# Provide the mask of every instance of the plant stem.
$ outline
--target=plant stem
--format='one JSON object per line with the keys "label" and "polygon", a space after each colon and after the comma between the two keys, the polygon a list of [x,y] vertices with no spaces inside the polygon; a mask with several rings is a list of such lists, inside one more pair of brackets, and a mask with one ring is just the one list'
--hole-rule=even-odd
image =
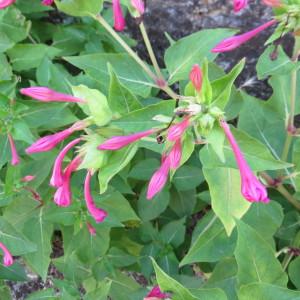
{"label": "plant stem", "polygon": [[150,59],[159,78],[163,79],[164,81],[164,78],[162,74],[159,66],[154,52],[148,35],[145,27],[143,22],[141,22],[139,26],[143,39],[149,55]]}
{"label": "plant stem", "polygon": [[284,272],[285,271],[294,255],[293,253],[290,253],[286,254],[282,262],[282,266]]}
{"label": "plant stem", "polygon": [[300,202],[290,194],[288,190],[281,184],[276,187],[277,191],[283,195],[287,200],[291,204],[298,210],[300,211]]}
{"label": "plant stem", "polygon": [[[283,148],[282,154],[281,156],[281,160],[283,161],[287,161],[290,148],[290,147],[292,143],[293,137],[289,131],[288,129],[287,134]],[[294,126],[293,123],[292,126]],[[290,121],[290,116],[289,119]],[[289,124],[288,126],[290,126]]]}

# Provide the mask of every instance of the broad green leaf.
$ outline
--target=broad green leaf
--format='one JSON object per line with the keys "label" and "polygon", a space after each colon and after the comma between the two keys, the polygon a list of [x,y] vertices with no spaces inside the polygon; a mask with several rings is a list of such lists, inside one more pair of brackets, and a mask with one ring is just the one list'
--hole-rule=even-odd
{"label": "broad green leaf", "polygon": [[254,300],[252,299],[259,300],[300,300],[300,292],[298,291],[292,290],[275,285],[264,283],[254,283],[242,286],[238,293],[239,297],[239,300]]}
{"label": "broad green leaf", "polygon": [[189,289],[192,294],[198,298],[196,299],[206,300],[210,300],[214,299],[219,300],[227,300],[227,296],[226,296],[225,292],[220,289],[216,288],[211,288],[213,289]]}
{"label": "broad green leaf", "polygon": [[[294,171],[296,172],[300,172],[300,139],[296,139],[296,140],[294,143],[292,150],[292,161],[294,165]],[[297,191],[300,191],[300,177],[299,175],[294,178],[294,180],[295,186]]]}
{"label": "broad green leaf", "polygon": [[112,264],[116,267],[124,267],[129,266],[137,262],[137,258],[124,251],[121,249],[115,247],[111,247],[108,252],[106,256]]}
{"label": "broad green leaf", "polygon": [[106,162],[106,164],[102,165],[102,167],[100,171],[98,176],[100,187],[100,193],[103,194],[107,189],[109,181],[128,164],[131,160],[135,154],[138,148],[138,146],[134,143],[124,148],[117,151],[111,151],[111,152]]}
{"label": "broad green leaf", "polygon": [[7,136],[6,134],[4,135],[0,134],[0,169],[8,160],[9,162],[10,156],[10,148]]}
{"label": "broad green leaf", "polygon": [[295,285],[298,290],[300,289],[300,257],[298,257],[292,261],[289,265],[288,272],[290,279],[294,285]]}
{"label": "broad green leaf", "polygon": [[13,255],[17,256],[36,251],[37,248],[35,244],[33,243],[28,239],[21,233],[17,231],[15,227],[13,226],[7,221],[2,217],[0,219],[0,238],[1,242],[3,242],[12,254]]}
{"label": "broad green leaf", "polygon": [[223,39],[232,35],[235,31],[228,29],[220,29],[208,30],[210,29],[200,31],[183,38],[176,42],[170,47],[166,50],[165,55],[165,61],[169,74],[169,78],[168,80],[170,84],[183,79],[187,79],[193,65],[196,64],[201,64],[206,56],[209,60],[213,60],[216,56],[216,54],[212,53],[211,50],[215,45]]}
{"label": "broad green leaf", "polygon": [[133,93],[126,88],[119,80],[112,67],[110,66],[109,65],[110,79],[109,93],[108,102],[110,107],[112,111],[117,113],[120,115],[125,115],[129,113],[138,109],[142,108],[141,104]]}
{"label": "broad green leaf", "polygon": [[251,203],[245,200],[241,194],[241,181],[239,172],[236,170],[228,168],[219,168],[209,169],[205,167],[203,170],[204,176],[208,183],[211,197],[212,208],[215,213],[220,219],[224,226],[229,237],[236,224],[235,223],[236,219],[240,219],[247,211],[250,207]]}
{"label": "broad green leaf", "polygon": [[79,208],[76,202],[68,207],[59,207],[53,203],[50,203],[46,213],[44,217],[45,221],[48,221],[54,223],[61,224],[65,226],[70,226],[74,224],[79,213],[78,210]]}
{"label": "broad green leaf", "polygon": [[275,256],[275,252],[267,242],[253,229],[248,225],[241,221],[237,221],[238,239],[235,251],[235,256],[238,266],[238,274],[237,276],[239,284],[242,285],[256,282],[263,283],[268,283],[282,286],[286,286],[288,279],[286,273],[284,272],[280,263]]}
{"label": "broad green leaf", "polygon": [[2,297],[6,300],[12,300],[12,297],[10,288],[4,283],[0,282],[0,293]]}
{"label": "broad green leaf", "polygon": [[218,79],[212,82],[213,99],[213,105],[216,106],[222,110],[224,110],[230,98],[231,91],[235,80],[241,72],[243,70],[245,63],[245,59],[243,59],[227,74],[225,76]]}
{"label": "broad green leaf", "polygon": [[141,193],[137,204],[138,209],[138,213],[141,218],[143,221],[147,221],[152,220],[158,217],[161,213],[165,211],[168,205],[170,200],[170,196],[169,192],[165,189],[164,189],[159,193],[151,200],[146,199],[146,194],[147,188],[145,187]]}
{"label": "broad green leaf", "polygon": [[216,216],[211,213],[209,213],[199,222],[194,230],[193,235],[193,239],[192,244],[188,252],[183,259],[179,265],[182,266],[196,262],[214,262],[219,260],[224,257],[232,255],[233,253],[236,241],[236,234],[232,234],[232,236],[228,237],[224,227],[220,221]]}
{"label": "broad green leaf", "polygon": [[75,96],[86,101],[88,103],[79,104],[82,109],[88,116],[92,116],[94,121],[98,126],[102,126],[106,125],[110,121],[112,117],[112,113],[108,105],[106,96],[99,91],[94,89],[91,89],[83,85],[73,86],[72,89]]}
{"label": "broad green leaf", "polygon": [[156,104],[153,104],[141,109],[135,111],[130,113],[123,117],[113,122],[114,125],[121,128],[126,132],[134,132],[147,130],[160,125],[160,123],[152,119],[157,115],[163,114],[168,116],[172,115],[175,108],[175,101],[163,101]]}
{"label": "broad green leaf", "polygon": [[102,9],[103,4],[103,0],[92,0],[88,1],[82,0],[56,0],[55,2],[59,10],[67,14],[74,16],[84,16],[97,15]]}
{"label": "broad green leaf", "polygon": [[197,190],[193,189],[189,191],[185,190],[186,191],[179,191],[175,189],[171,189],[171,194],[169,207],[176,213],[178,217],[182,218],[182,217],[191,215],[193,212],[194,208],[196,204],[196,191]]}
{"label": "broad green leaf", "polygon": [[85,71],[90,76],[97,81],[103,91],[108,91],[109,88],[110,76],[108,68],[108,63],[112,66],[121,83],[134,94],[146,97],[150,94],[152,87],[154,87],[154,83],[135,61],[131,57],[126,54],[117,54],[107,53],[101,54],[94,54],[69,57],[65,57],[64,59],[73,65]]}
{"label": "broad green leaf", "polygon": [[152,261],[153,265],[156,275],[156,277],[159,287],[164,291],[172,292],[172,299],[175,300],[192,300],[201,299],[201,298],[196,297],[187,289],[174,279],[165,273],[158,265],[152,257]]}
{"label": "broad green leaf", "polygon": [[42,44],[18,44],[9,50],[7,52],[14,70],[19,71],[30,70],[30,69],[38,67],[44,58],[46,56],[52,59],[60,53],[60,50],[53,47]]}
{"label": "broad green leaf", "polygon": [[0,81],[5,80],[10,80],[13,74],[12,73],[12,69],[10,65],[7,60],[6,56],[4,54],[0,54]]}
{"label": "broad green leaf", "polygon": [[219,126],[215,126],[210,132],[206,139],[208,143],[217,155],[221,162],[225,163],[224,148],[225,136],[224,132]]}
{"label": "broad green leaf", "polygon": [[[256,67],[258,78],[259,80],[266,78],[267,76],[274,75],[283,75],[290,72],[291,70],[297,66],[296,64],[292,63],[291,59],[287,56],[283,49],[281,45],[278,47],[279,46],[270,45],[265,49],[264,53],[260,56],[258,61]],[[275,49],[276,46],[277,58],[273,60],[269,57],[273,52]]]}
{"label": "broad green leaf", "polygon": [[45,280],[47,276],[48,269],[50,262],[50,255],[52,251],[51,241],[53,230],[53,225],[50,223],[45,221],[44,216],[45,212],[45,208],[41,207],[36,216],[28,220],[24,226],[24,232],[29,239],[37,245],[37,251],[26,255],[25,256],[26,261],[31,268],[36,272]]}
{"label": "broad green leaf", "polygon": [[160,163],[157,159],[151,158],[143,160],[140,161],[135,165],[133,167],[129,173],[127,177],[139,180],[149,180],[152,176],[155,171],[159,168],[160,164]]}
{"label": "broad green leaf", "polygon": [[44,290],[38,291],[36,291],[30,294],[25,300],[39,300],[44,299],[53,300],[60,299],[57,297],[55,297],[55,290],[53,288],[49,288]]}
{"label": "broad green leaf", "polygon": [[13,262],[15,263],[9,267],[3,266],[4,265],[0,264],[0,279],[8,280],[13,281],[26,281],[28,280],[27,275],[25,271],[24,267],[17,262]]}
{"label": "broad green leaf", "polygon": [[[274,158],[269,149],[262,143],[246,133],[240,129],[236,129],[232,127],[231,129],[238,144],[240,148],[243,153],[245,158],[253,171],[260,171],[282,169],[291,165],[280,160]],[[237,168],[237,165],[235,157],[231,147],[227,141],[223,146],[223,150],[225,157],[225,161],[223,162],[221,161],[211,146],[204,147],[200,152],[200,158],[204,166],[209,168],[218,167],[222,167]]]}
{"label": "broad green leaf", "polygon": [[175,248],[177,248],[184,242],[185,236],[186,227],[185,226],[186,218],[183,218],[179,220],[175,220],[170,222],[163,227],[160,232],[160,236],[163,241],[166,245],[171,245]]}

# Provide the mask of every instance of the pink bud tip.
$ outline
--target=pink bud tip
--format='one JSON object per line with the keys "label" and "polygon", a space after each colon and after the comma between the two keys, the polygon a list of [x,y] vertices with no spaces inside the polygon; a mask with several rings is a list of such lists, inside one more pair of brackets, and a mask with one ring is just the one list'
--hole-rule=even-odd
{"label": "pink bud tip", "polygon": [[87,224],[88,230],[91,236],[95,236],[96,234],[96,230],[89,222],[85,223]]}
{"label": "pink bud tip", "polygon": [[73,102],[84,103],[85,101],[79,98],[69,95],[58,92],[50,89],[46,87],[31,87],[29,88],[24,88],[20,90],[20,93],[27,96],[40,101],[45,102]]}
{"label": "pink bud tip", "polygon": [[144,2],[143,0],[131,0],[131,4],[136,10],[140,15],[143,15],[145,11],[145,7]]}
{"label": "pink bud tip", "polygon": [[195,89],[199,92],[201,91],[202,86],[203,76],[201,68],[197,65],[198,64],[194,65],[190,73],[190,79]]}
{"label": "pink bud tip", "polygon": [[150,135],[154,133],[156,131],[152,129],[149,130],[145,131],[126,136],[116,136],[106,141],[102,144],[98,146],[98,149],[101,150],[117,150],[122,148],[142,138]]}
{"label": "pink bud tip", "polygon": [[158,193],[162,190],[166,183],[168,179],[168,175],[170,168],[170,161],[169,157],[166,157],[163,161],[161,166],[153,175],[149,183],[147,193],[147,199],[150,200]]}
{"label": "pink bud tip", "polygon": [[247,0],[233,0],[234,12],[236,12],[236,13],[243,9],[247,6],[248,2]]}
{"label": "pink bud tip", "polygon": [[12,165],[16,165],[20,163],[20,161],[17,151],[14,141],[11,135],[12,134],[8,134],[8,137],[10,145],[12,157],[11,162]]}
{"label": "pink bud tip", "polygon": [[239,169],[241,177],[241,192],[245,199],[251,202],[262,202],[267,203],[271,200],[269,200],[266,188],[256,177],[251,170],[240,149],[228,125],[225,121],[220,121],[220,124],[223,129],[226,136],[230,144],[236,159]]}
{"label": "pink bud tip", "polygon": [[11,254],[4,244],[0,242],[0,248],[3,252],[4,256],[3,258],[3,262],[4,266],[8,266],[7,267],[12,265],[14,261],[12,256]]}
{"label": "pink bud tip", "polygon": [[190,121],[189,117],[186,117],[183,121],[172,126],[170,128],[168,131],[167,138],[170,141],[176,141],[181,138],[181,137],[185,131],[190,125]]}
{"label": "pink bud tip", "polygon": [[92,197],[90,187],[91,176],[92,176],[90,169],[87,173],[84,185],[84,194],[87,207],[88,210],[91,215],[95,220],[98,223],[103,222],[107,216],[107,212],[102,209],[96,207],[96,206]]}
{"label": "pink bud tip", "polygon": [[37,176],[31,175],[28,175],[24,176],[21,180],[21,182],[29,182],[33,181],[36,177]]}
{"label": "pink bud tip", "polygon": [[51,6],[54,2],[54,0],[43,0],[42,3],[43,5],[47,6]]}
{"label": "pink bud tip", "polygon": [[171,150],[169,154],[170,166],[170,168],[175,170],[176,169],[179,167],[182,155],[182,148],[181,141],[180,139],[176,141]]}
{"label": "pink bud tip", "polygon": [[231,37],[225,39],[215,46],[211,51],[212,52],[217,53],[230,51],[235,49],[249,40],[265,29],[271,26],[277,22],[276,20],[272,20],[250,31],[240,35],[238,35]]}
{"label": "pink bud tip", "polygon": [[280,0],[262,0],[263,3],[268,6],[275,7],[280,7],[282,4]]}
{"label": "pink bud tip", "polygon": [[160,299],[165,299],[169,297],[170,297],[170,295],[166,293],[164,293],[161,291],[159,286],[157,285],[155,286],[154,286],[152,290],[147,294],[146,298],[144,298],[144,300],[157,299],[157,300]]}
{"label": "pink bud tip", "polygon": [[115,30],[119,31],[123,31],[125,28],[125,18],[124,18],[120,2],[120,0],[112,0],[113,7],[114,25]]}
{"label": "pink bud tip", "polygon": [[1,0],[0,3],[0,9],[3,9],[13,4],[13,2],[14,4],[16,0]]}

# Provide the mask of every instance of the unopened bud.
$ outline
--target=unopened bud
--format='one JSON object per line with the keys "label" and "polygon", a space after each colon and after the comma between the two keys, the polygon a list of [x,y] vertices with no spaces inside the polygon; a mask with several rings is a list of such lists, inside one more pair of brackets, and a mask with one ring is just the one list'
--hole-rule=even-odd
{"label": "unopened bud", "polygon": [[190,79],[194,87],[197,91],[198,92],[200,92],[202,87],[203,75],[201,68],[200,68],[198,64],[194,65],[190,73]]}

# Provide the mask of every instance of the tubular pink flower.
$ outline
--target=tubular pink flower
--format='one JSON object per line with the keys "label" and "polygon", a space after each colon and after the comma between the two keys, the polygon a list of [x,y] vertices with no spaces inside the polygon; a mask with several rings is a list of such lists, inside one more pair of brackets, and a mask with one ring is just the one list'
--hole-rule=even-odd
{"label": "tubular pink flower", "polygon": [[170,161],[169,157],[166,157],[163,161],[160,168],[154,173],[149,183],[147,193],[147,199],[150,200],[158,193],[162,190],[166,183],[168,179],[168,175],[170,168]]}
{"label": "tubular pink flower", "polygon": [[96,234],[96,230],[89,222],[85,223],[87,224],[88,230],[91,236],[95,236]]}
{"label": "tubular pink flower", "polygon": [[170,127],[168,131],[167,138],[170,141],[176,141],[181,138],[181,137],[185,131],[190,125],[190,121],[189,117],[186,117],[183,121],[174,125]]}
{"label": "tubular pink flower", "polygon": [[157,285],[155,286],[154,286],[152,290],[147,294],[146,298],[144,298],[144,300],[161,299],[165,299],[169,297],[170,297],[170,295],[165,293],[162,293],[159,286]]}
{"label": "tubular pink flower", "polygon": [[43,0],[42,3],[43,5],[47,6],[51,6],[53,4],[54,0]]}
{"label": "tubular pink flower", "polygon": [[54,196],[54,201],[58,206],[65,207],[71,205],[72,199],[72,195],[70,185],[71,176],[73,172],[77,169],[81,162],[81,157],[77,156],[71,162],[66,168],[65,171],[63,178],[63,182],[62,184],[57,190]]}
{"label": "tubular pink flower", "polygon": [[12,157],[11,162],[12,165],[16,165],[20,163],[20,161],[17,151],[14,141],[10,133],[8,133],[8,138],[10,145]]}
{"label": "tubular pink flower", "polygon": [[145,11],[145,7],[144,2],[143,0],[131,0],[131,4],[136,10],[140,15],[143,15]]}
{"label": "tubular pink flower", "polygon": [[0,9],[3,9],[13,4],[16,0],[0,0]]}
{"label": "tubular pink flower", "polygon": [[125,18],[124,18],[120,2],[120,0],[112,0],[113,10],[114,22],[114,26],[115,30],[119,31],[123,31],[125,28]]}
{"label": "tubular pink flower", "polygon": [[86,125],[83,120],[78,122],[74,123],[71,127],[57,133],[43,137],[39,139],[29,147],[26,149],[26,153],[29,154],[48,151],[52,149],[59,143],[71,135],[73,132],[78,131],[83,129],[87,126]]}
{"label": "tubular pink flower", "polygon": [[84,103],[85,101],[79,98],[69,95],[58,92],[50,89],[46,87],[30,87],[28,88],[24,88],[20,90],[20,93],[27,96],[40,101],[45,102],[71,102]]}
{"label": "tubular pink flower", "polygon": [[248,2],[247,0],[233,0],[234,13],[235,11],[236,13],[243,9],[247,6]]}
{"label": "tubular pink flower", "polygon": [[199,65],[195,64],[192,68],[192,69],[189,76],[192,83],[195,89],[199,92],[201,91],[203,79],[203,74],[201,68],[200,69]]}
{"label": "tubular pink flower", "polygon": [[117,150],[122,148],[142,138],[150,135],[154,133],[156,131],[153,129],[152,129],[145,131],[136,133],[131,135],[125,136],[116,136],[106,141],[102,144],[98,146],[98,149],[101,150]]}
{"label": "tubular pink flower", "polygon": [[169,154],[170,166],[171,169],[176,169],[179,167],[182,155],[182,148],[181,141],[182,140],[178,139],[173,146]]}
{"label": "tubular pink flower", "polygon": [[3,262],[4,266],[8,266],[7,267],[12,265],[14,261],[12,256],[10,252],[3,243],[0,242],[0,248],[3,252],[4,256],[3,258]]}
{"label": "tubular pink flower", "polygon": [[52,176],[50,182],[51,186],[55,187],[59,188],[58,187],[62,186],[62,185],[64,181],[64,177],[62,169],[62,164],[65,157],[68,151],[77,144],[81,141],[81,138],[77,138],[65,146],[61,152],[60,152],[55,161],[53,169]]}
{"label": "tubular pink flower", "polygon": [[262,0],[263,3],[268,6],[275,7],[280,7],[282,5],[280,0]]}
{"label": "tubular pink flower", "polygon": [[90,170],[88,170],[85,181],[84,186],[84,194],[87,207],[88,210],[91,215],[95,220],[98,223],[103,222],[107,216],[107,212],[104,210],[100,208],[97,208],[92,197],[90,189],[90,183],[92,174]]}
{"label": "tubular pink flower", "polygon": [[241,177],[241,192],[245,199],[251,202],[262,202],[267,203],[271,200],[269,200],[266,188],[256,177],[251,170],[244,157],[230,129],[229,125],[224,121],[220,121],[220,125],[221,125],[230,144],[234,153],[240,173]]}
{"label": "tubular pink flower", "polygon": [[215,53],[224,52],[230,51],[237,48],[244,43],[251,39],[256,35],[265,29],[271,26],[277,22],[276,20],[272,20],[250,31],[240,35],[238,35],[231,37],[225,39],[215,46],[215,47],[210,51]]}

